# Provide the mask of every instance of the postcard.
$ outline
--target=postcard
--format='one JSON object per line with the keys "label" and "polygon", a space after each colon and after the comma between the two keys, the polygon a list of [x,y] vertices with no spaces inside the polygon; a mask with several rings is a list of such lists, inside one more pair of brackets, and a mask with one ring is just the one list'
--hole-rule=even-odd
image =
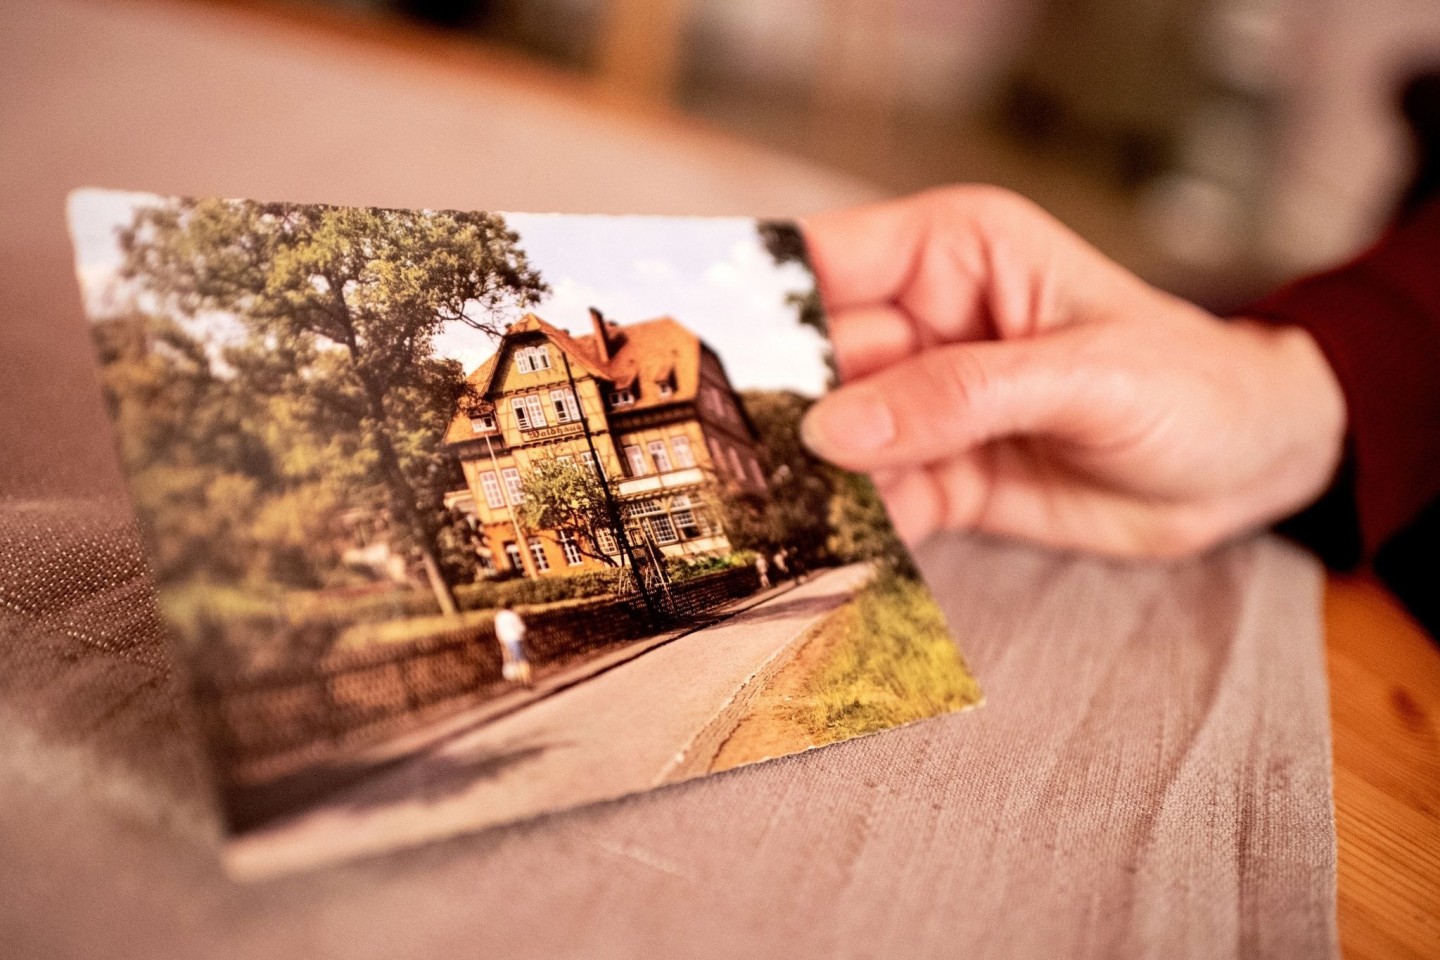
{"label": "postcard", "polygon": [[164,614],[190,688],[227,828],[226,863],[240,877],[270,876],[573,808],[895,727],[978,704],[982,695],[868,481],[812,459],[797,440],[800,416],[833,378],[820,299],[800,231],[791,222],[345,208],[84,190],[71,195],[70,212],[78,269],[114,434]]}

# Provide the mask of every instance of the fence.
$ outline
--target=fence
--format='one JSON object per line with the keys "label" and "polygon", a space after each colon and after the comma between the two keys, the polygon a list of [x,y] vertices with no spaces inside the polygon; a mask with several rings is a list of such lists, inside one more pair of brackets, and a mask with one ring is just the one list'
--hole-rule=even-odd
{"label": "fence", "polygon": [[[237,677],[201,677],[195,683],[201,719],[222,774],[229,782],[258,782],[299,768],[337,747],[381,739],[490,697],[503,686],[498,642],[489,623],[437,633],[424,639],[363,650],[332,653],[310,664]],[[636,599],[609,599],[553,611],[539,611],[527,617],[526,651],[535,665],[564,664],[681,624],[694,623],[729,601],[754,593],[759,587],[757,572],[747,566],[673,585],[657,604],[656,619]]]}

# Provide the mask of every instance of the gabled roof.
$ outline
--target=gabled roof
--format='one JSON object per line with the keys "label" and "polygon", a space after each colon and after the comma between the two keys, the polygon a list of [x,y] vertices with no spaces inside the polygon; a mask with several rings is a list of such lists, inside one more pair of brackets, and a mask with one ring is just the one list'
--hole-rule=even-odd
{"label": "gabled roof", "polygon": [[[490,394],[499,364],[512,339],[537,332],[542,333],[570,358],[575,376],[591,375],[619,389],[629,389],[636,397],[634,404],[623,408],[626,412],[694,400],[698,393],[703,346],[698,336],[669,316],[623,325],[605,321],[605,333],[608,359],[604,358],[595,332],[576,337],[533,314],[527,314],[508,328],[495,353],[466,377],[481,395]],[[445,437],[450,443],[472,438],[464,417],[458,416]],[[660,383],[671,382],[673,389],[669,396],[660,396]]]}

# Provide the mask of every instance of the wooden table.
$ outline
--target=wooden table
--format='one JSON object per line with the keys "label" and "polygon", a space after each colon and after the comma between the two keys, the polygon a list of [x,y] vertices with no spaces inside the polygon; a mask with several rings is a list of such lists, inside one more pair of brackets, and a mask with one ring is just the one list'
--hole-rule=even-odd
{"label": "wooden table", "polygon": [[1348,959],[1440,957],[1440,649],[1377,584],[1363,579],[1332,578],[1327,585],[1325,611],[1334,757],[1334,792],[1338,848],[1338,917],[1343,953]]}

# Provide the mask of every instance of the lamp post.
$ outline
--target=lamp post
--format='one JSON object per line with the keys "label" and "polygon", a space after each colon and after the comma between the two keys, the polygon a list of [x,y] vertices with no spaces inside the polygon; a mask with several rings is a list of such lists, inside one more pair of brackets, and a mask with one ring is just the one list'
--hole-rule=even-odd
{"label": "lamp post", "polygon": [[582,402],[567,353],[562,348],[559,352],[562,358],[569,388],[579,410],[583,432],[605,499],[607,516],[621,552],[628,562],[637,587],[652,622],[658,619],[654,602],[644,582],[631,545],[625,531],[618,504],[610,488],[603,461],[596,448],[587,410]]}

